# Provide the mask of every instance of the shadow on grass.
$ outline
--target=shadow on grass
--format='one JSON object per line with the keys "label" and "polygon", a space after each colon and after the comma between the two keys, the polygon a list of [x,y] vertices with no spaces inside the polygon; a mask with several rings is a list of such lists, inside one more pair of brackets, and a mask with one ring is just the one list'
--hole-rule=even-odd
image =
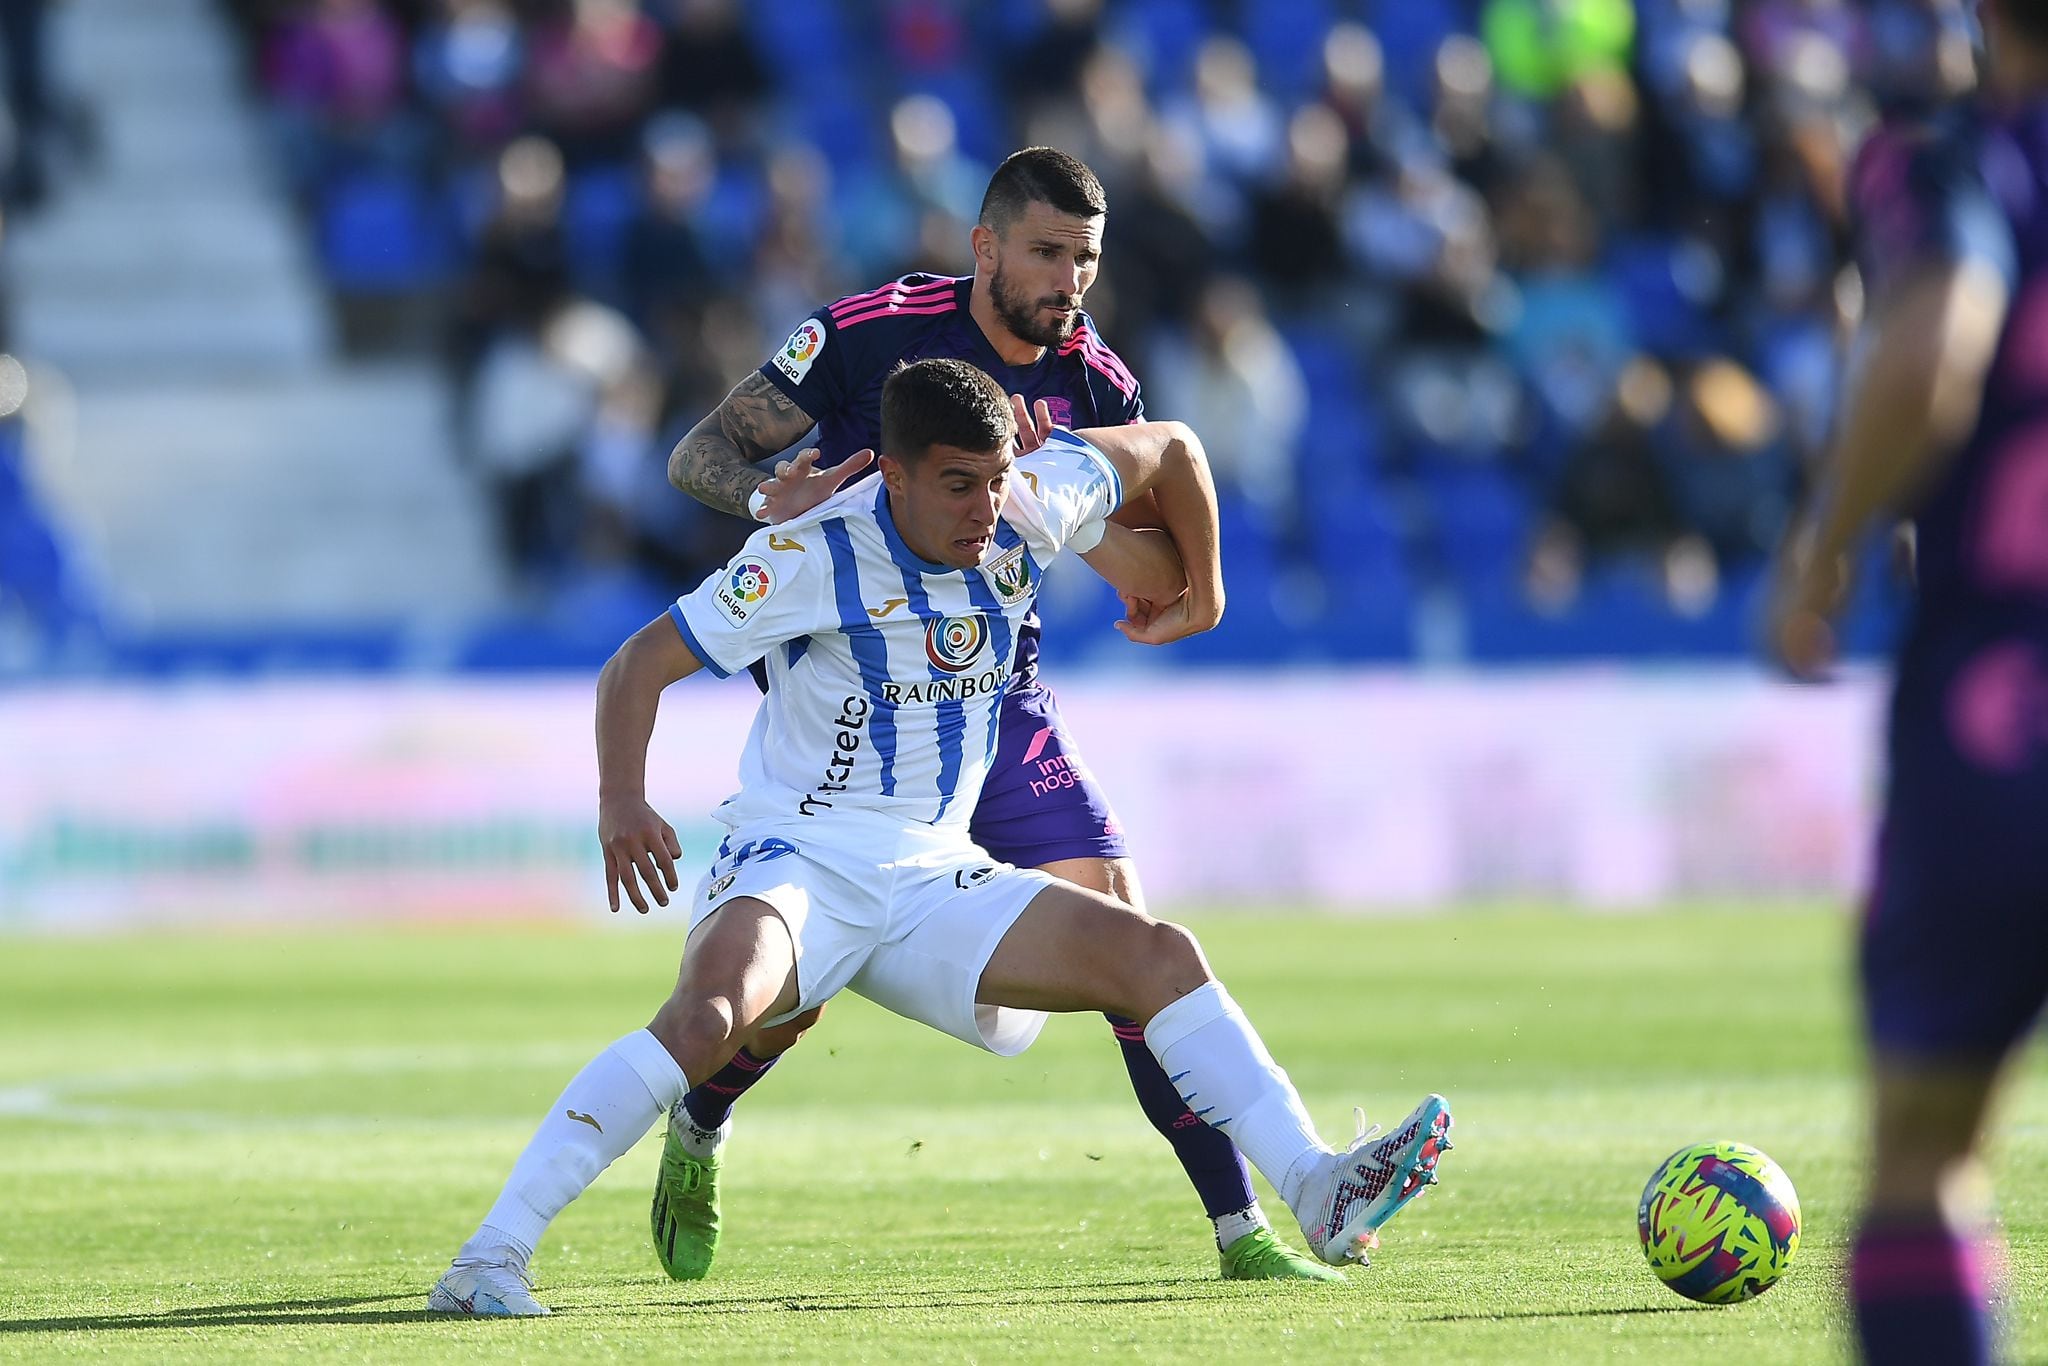
{"label": "shadow on grass", "polygon": [[[146,1313],[125,1313],[0,1320],[0,1334],[48,1332],[107,1331],[142,1329],[184,1329],[233,1326],[280,1326],[290,1324],[378,1324],[427,1319],[420,1294],[409,1291],[404,1294],[197,1306]],[[412,1308],[367,1309],[372,1305],[398,1305],[410,1302]]]}
{"label": "shadow on grass", "polygon": [[[746,1313],[875,1312],[956,1308],[990,1310],[1046,1304],[1130,1305],[1219,1299],[1216,1282],[1149,1279],[1145,1280],[1012,1284],[984,1291],[920,1292],[912,1288],[851,1292],[670,1298],[665,1286],[650,1283],[646,1299],[608,1300],[556,1307],[557,1318],[597,1309],[610,1313],[623,1310]],[[122,1313],[0,1320],[0,1334],[141,1330],[181,1330],[230,1326],[365,1325],[414,1322],[475,1322],[456,1316],[430,1314],[423,1308],[421,1292],[410,1288],[401,1294],[194,1306],[148,1313]]]}
{"label": "shadow on grass", "polygon": [[1475,1311],[1471,1312],[1420,1316],[1406,1321],[1416,1323],[1499,1322],[1569,1318],[1599,1318],[1629,1315],[1663,1315],[1710,1311],[1717,1306],[1673,1304],[1669,1305],[1639,1305],[1600,1309],[1531,1310],[1504,1312]]}

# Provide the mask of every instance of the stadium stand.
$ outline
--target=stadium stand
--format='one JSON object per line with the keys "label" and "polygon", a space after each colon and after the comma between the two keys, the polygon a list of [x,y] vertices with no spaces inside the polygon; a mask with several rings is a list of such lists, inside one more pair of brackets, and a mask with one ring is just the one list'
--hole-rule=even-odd
{"label": "stadium stand", "polygon": [[[1858,294],[1846,258],[1840,177],[1862,134],[1889,110],[1952,92],[1968,73],[1966,15],[1954,0],[1877,0],[1866,6],[1786,0],[1553,0],[1476,0],[876,0],[227,0],[280,180],[355,359],[434,366],[447,390],[452,437],[429,442],[483,491],[514,594],[479,606],[439,655],[485,667],[601,658],[603,638],[563,624],[593,596],[628,616],[724,559],[741,530],[664,492],[662,461],[673,440],[815,303],[904,269],[966,270],[966,234],[988,166],[1012,147],[1045,140],[1083,155],[1103,177],[1113,204],[1106,272],[1088,302],[1164,416],[1176,395],[1244,391],[1280,453],[1234,437],[1211,443],[1226,493],[1233,618],[1186,661],[1527,661],[1605,656],[1729,658],[1747,650],[1758,574],[1820,444]],[[1858,615],[1858,640],[1880,644],[1903,591],[1882,576]],[[1054,631],[1100,630],[1105,600],[1084,590],[1053,603]]]}

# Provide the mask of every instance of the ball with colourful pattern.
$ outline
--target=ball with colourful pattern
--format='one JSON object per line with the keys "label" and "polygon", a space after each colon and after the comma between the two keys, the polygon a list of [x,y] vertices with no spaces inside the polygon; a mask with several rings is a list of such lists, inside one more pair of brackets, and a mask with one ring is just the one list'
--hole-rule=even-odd
{"label": "ball with colourful pattern", "polygon": [[1638,1204],[1638,1231],[1645,1257],[1655,1274],[1676,1293],[1703,1303],[1732,1304],[1752,1299],[1777,1283],[1791,1265],[1799,1246],[1801,1223],[1799,1200],[1785,1171],[1763,1152],[1741,1143],[1724,1141],[1689,1146],[1671,1155],[1653,1173]]}

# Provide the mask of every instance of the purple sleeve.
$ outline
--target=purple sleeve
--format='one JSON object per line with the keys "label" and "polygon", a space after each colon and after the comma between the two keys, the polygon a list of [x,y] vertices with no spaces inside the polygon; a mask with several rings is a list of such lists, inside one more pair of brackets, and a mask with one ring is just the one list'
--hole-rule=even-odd
{"label": "purple sleeve", "polygon": [[2017,275],[2013,230],[1986,176],[1986,164],[2003,150],[2000,144],[1952,134],[1945,136],[1923,128],[1886,126],[1874,133],[1859,152],[1850,177],[1852,209],[1857,231],[1857,254],[1867,295],[1875,299],[1897,287],[1916,267],[1930,263],[1978,260],[1995,267],[2010,283]]}
{"label": "purple sleeve", "polygon": [[792,399],[814,422],[841,406],[852,388],[850,347],[832,319],[830,307],[821,307],[805,319],[760,368],[760,373]]}

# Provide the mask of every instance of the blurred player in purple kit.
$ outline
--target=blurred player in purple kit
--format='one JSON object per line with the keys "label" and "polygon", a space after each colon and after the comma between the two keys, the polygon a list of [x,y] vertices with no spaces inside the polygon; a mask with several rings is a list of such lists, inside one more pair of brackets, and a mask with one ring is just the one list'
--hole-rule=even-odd
{"label": "blurred player in purple kit", "polygon": [[1830,620],[1848,592],[1849,563],[1873,521],[1892,513],[1915,518],[1919,596],[1898,658],[1888,733],[1888,782],[1875,881],[1861,934],[1860,963],[1874,1074],[1873,1163],[1864,1219],[1850,1255],[1850,1292],[1864,1358],[1875,1363],[1983,1363],[1995,1352],[1991,1306],[1996,1260],[1978,1147],[1995,1084],[2048,1000],[2048,0],[1985,0],[1986,93],[1922,126],[1883,128],[1862,150],[1851,178],[1869,312],[1836,442],[1810,507],[1782,556],[1770,628],[1773,651],[1800,676],[1822,673],[1835,652]]}
{"label": "blurred player in purple kit", "polygon": [[[773,523],[795,517],[866,469],[878,444],[882,384],[899,363],[933,357],[967,360],[1036,412],[1035,427],[1104,427],[1144,420],[1139,386],[1080,306],[1099,269],[1107,200],[1097,179],[1082,162],[1050,148],[1029,148],[1009,156],[991,178],[972,238],[976,272],[959,278],[915,274],[820,308],[678,444],[670,459],[670,481],[708,505]],[[999,860],[1037,869],[1144,909],[1136,873],[1108,800],[1067,736],[1053,695],[1038,679],[1036,617],[1021,630],[1015,676],[1000,705],[1000,747],[974,812],[971,837]],[[1149,1121],[1170,1141],[1213,1222],[1225,1278],[1341,1279],[1340,1274],[1278,1241],[1258,1205],[1244,1160],[1230,1140],[1193,1113],[1143,1042],[1134,1021],[1111,1017],[1131,1081]],[[685,1098],[672,1117],[652,1212],[652,1234],[665,1269],[680,1279],[705,1275],[718,1239],[718,1157],[733,1104],[812,1023],[815,1015],[764,1033]],[[1142,506],[1109,524],[1102,544],[1083,558],[1130,599],[1153,597]],[[1189,633],[1177,601],[1134,616],[1135,638],[1161,644]],[[816,426],[816,445],[768,475],[755,464],[792,446]]]}

